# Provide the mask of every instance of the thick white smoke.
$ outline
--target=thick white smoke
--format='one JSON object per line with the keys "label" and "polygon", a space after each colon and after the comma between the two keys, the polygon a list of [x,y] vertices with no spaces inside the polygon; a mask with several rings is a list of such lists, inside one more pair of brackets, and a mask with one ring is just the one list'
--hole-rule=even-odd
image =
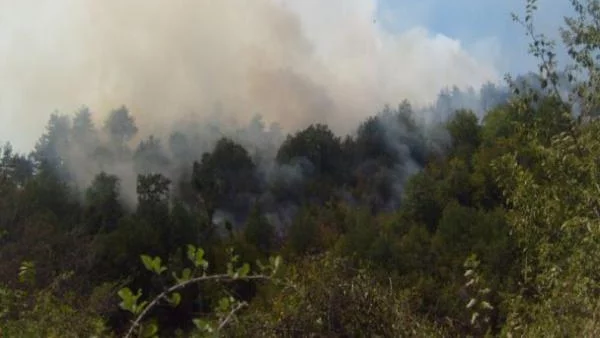
{"label": "thick white smoke", "polygon": [[376,20],[377,0],[252,0],[0,0],[0,139],[12,141],[20,151],[28,151],[42,131],[51,111],[71,112],[84,103],[91,107],[98,122],[111,109],[124,104],[131,108],[141,131],[156,132],[185,117],[196,114],[205,117],[216,113],[222,118],[245,121],[258,112],[268,121],[278,121],[288,130],[314,122],[327,122],[337,132],[344,132],[385,103],[396,104],[405,97],[416,104],[431,102],[443,86],[452,85],[477,87],[488,80],[497,80],[498,76],[490,60],[478,59],[469,54],[458,41],[440,35],[432,36],[423,28],[417,27],[398,34],[387,32]]}

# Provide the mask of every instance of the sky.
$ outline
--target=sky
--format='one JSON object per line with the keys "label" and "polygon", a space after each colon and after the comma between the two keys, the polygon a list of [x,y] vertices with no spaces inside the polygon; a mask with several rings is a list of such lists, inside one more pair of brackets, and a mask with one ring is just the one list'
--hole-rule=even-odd
{"label": "sky", "polygon": [[[523,13],[524,0],[161,0],[0,0],[0,142],[10,141],[20,151],[29,151],[41,134],[51,112],[71,113],[83,104],[90,107],[98,124],[110,110],[124,104],[130,108],[141,130],[158,134],[168,133],[171,125],[193,117],[225,116],[233,121],[248,121],[256,113],[262,114],[268,122],[279,122],[288,131],[317,122],[328,123],[337,133],[344,133],[385,104],[396,104],[405,98],[418,105],[430,104],[444,86],[477,87],[489,81],[501,83],[504,73],[521,73],[534,68],[536,63],[527,53],[527,41],[521,28],[511,20],[510,12]],[[553,37],[569,8],[569,0],[539,0],[538,27]]]}
{"label": "sky", "polygon": [[[458,40],[474,54],[484,58],[494,58],[497,68],[504,73],[518,74],[534,69],[537,63],[527,52],[528,41],[521,26],[512,20],[510,13],[515,13],[522,18],[526,5],[525,0],[421,0],[417,1],[405,0],[380,0],[377,16],[388,29],[395,32],[401,32],[416,26],[424,27],[433,34],[441,34]],[[558,39],[558,28],[564,24],[563,16],[572,14],[572,9],[570,1],[562,0],[538,0],[538,10],[535,17],[536,27],[547,36]]]}

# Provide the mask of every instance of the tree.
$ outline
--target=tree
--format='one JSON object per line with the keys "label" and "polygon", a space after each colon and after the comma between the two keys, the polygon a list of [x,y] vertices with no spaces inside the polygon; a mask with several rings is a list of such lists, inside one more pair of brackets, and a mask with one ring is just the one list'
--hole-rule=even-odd
{"label": "tree", "polygon": [[317,177],[324,177],[337,181],[341,178],[343,178],[344,164],[343,154],[339,137],[336,137],[327,126],[320,124],[316,124],[296,133],[292,137],[290,134],[280,147],[276,157],[277,162],[281,164],[289,164],[301,158],[308,160],[314,167],[314,175]]}
{"label": "tree", "polygon": [[93,145],[96,141],[96,130],[94,124],[92,120],[92,115],[88,107],[84,106],[78,110],[72,120],[72,132],[73,141],[80,146]]}
{"label": "tree", "polygon": [[429,231],[434,232],[441,217],[444,206],[444,201],[441,197],[439,185],[427,172],[421,172],[412,177],[408,182],[404,191],[404,197],[402,201],[401,212],[405,213],[407,218],[416,223],[426,226]]}
{"label": "tree", "polygon": [[188,160],[192,152],[191,146],[187,136],[180,132],[175,132],[170,135],[169,140],[169,149],[175,159],[180,162]]}
{"label": "tree", "polygon": [[134,170],[138,173],[145,174],[166,173],[170,163],[169,159],[165,153],[159,140],[152,135],[146,140],[142,140],[139,144],[133,155],[134,163]]}
{"label": "tree", "polygon": [[92,232],[105,231],[111,231],[115,229],[120,218],[124,215],[125,211],[120,201],[119,194],[119,181],[118,177],[102,172],[96,176],[90,187],[86,190],[86,196],[85,217]]}
{"label": "tree", "polygon": [[6,183],[9,181],[21,187],[33,176],[34,164],[25,156],[14,152],[11,143],[6,143],[2,149],[2,157],[0,161],[0,184]]}
{"label": "tree", "polygon": [[597,239],[597,230],[600,223],[600,216],[597,161],[600,147],[597,137],[600,126],[596,121],[580,129],[576,139],[565,132],[555,136],[550,145],[544,145],[535,139],[531,139],[532,147],[535,151],[536,162],[527,166],[519,164],[515,153],[504,155],[496,164],[497,175],[511,207],[509,218],[517,245],[524,255],[521,276],[522,290],[512,303],[512,313],[507,330],[514,330],[520,326],[526,333],[539,334],[546,332],[584,332],[585,326],[594,321],[599,305],[597,295],[599,291],[600,279],[597,273],[597,267],[600,262],[600,244]]}
{"label": "tree", "polygon": [[46,131],[40,138],[36,144],[32,156],[35,161],[38,169],[47,170],[51,170],[60,175],[64,178],[68,178],[68,172],[64,162],[67,155],[70,144],[69,134],[70,136],[70,119],[66,116],[53,113],[50,118],[46,127]]}
{"label": "tree", "polygon": [[261,253],[268,254],[274,249],[275,229],[262,214],[259,206],[255,205],[252,209],[248,218],[244,232],[244,236],[247,242],[253,245],[260,250]]}
{"label": "tree", "polygon": [[465,155],[471,154],[479,145],[481,141],[481,132],[477,116],[472,111],[464,110],[457,110],[455,113],[447,123],[447,128],[451,136],[453,147],[456,151]]}
{"label": "tree", "polygon": [[137,184],[138,206],[137,211],[140,216],[152,224],[163,227],[167,225],[169,213],[170,189],[171,180],[159,174],[148,174],[146,175],[138,175]]}
{"label": "tree", "polygon": [[113,143],[119,147],[124,147],[135,135],[139,131],[135,123],[135,119],[130,114],[129,110],[124,106],[123,106],[115,110],[111,111],[104,123],[104,131],[110,136]]}
{"label": "tree", "polygon": [[221,208],[239,211],[249,208],[249,202],[247,198],[258,190],[256,178],[255,166],[247,151],[240,145],[227,138],[222,138],[216,144],[212,152],[204,154],[200,163],[194,162],[193,166],[192,183],[201,197],[208,219],[212,222],[214,214],[217,208]]}

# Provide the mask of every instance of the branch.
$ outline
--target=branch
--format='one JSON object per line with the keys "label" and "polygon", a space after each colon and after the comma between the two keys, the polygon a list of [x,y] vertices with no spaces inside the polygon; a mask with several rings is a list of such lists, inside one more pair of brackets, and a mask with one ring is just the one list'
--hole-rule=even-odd
{"label": "branch", "polygon": [[[266,280],[271,279],[271,276],[263,275],[254,275],[241,278],[234,278],[226,274],[218,274],[220,275],[203,276],[197,277],[174,285],[162,292],[153,299],[135,319],[127,333],[124,337],[127,338],[132,337],[135,329],[140,326],[141,322],[150,311],[153,308],[163,299],[167,299],[166,296],[173,292],[184,288],[190,285],[207,281],[215,281],[215,280],[227,282],[238,280]],[[226,323],[235,311],[239,310],[238,306],[228,316],[223,324]]]}
{"label": "branch", "polygon": [[235,313],[245,306],[246,306],[246,303],[244,302],[240,303],[238,303],[228,314],[224,320],[220,323],[217,329],[217,331],[220,331],[231,319]]}

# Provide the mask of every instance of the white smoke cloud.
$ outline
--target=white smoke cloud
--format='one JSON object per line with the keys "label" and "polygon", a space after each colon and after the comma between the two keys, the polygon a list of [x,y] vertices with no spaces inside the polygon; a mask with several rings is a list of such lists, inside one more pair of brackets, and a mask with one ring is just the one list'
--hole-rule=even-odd
{"label": "white smoke cloud", "polygon": [[43,129],[49,115],[54,109],[69,113],[84,103],[100,114],[95,118],[100,121],[109,110],[124,104],[131,108],[141,131],[157,132],[191,114],[207,117],[218,113],[218,117],[247,122],[257,111],[269,122],[276,121],[289,130],[314,122],[327,122],[336,132],[345,132],[386,103],[395,104],[406,98],[417,104],[430,103],[444,86],[476,86],[499,79],[494,63],[481,54],[473,55],[458,41],[443,35],[433,35],[424,28],[416,26],[400,33],[387,32],[377,20],[377,0],[343,0],[329,1],[307,0],[127,0],[0,0],[0,139],[11,140],[19,150],[29,150]]}

